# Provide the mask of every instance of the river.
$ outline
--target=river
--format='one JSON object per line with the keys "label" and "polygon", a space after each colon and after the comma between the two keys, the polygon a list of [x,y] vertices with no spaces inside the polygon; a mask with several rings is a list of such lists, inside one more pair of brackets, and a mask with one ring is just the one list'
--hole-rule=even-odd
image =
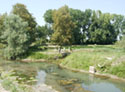
{"label": "river", "polygon": [[26,81],[30,78],[28,77],[33,77],[37,79],[37,81],[33,83],[29,84],[35,85],[39,84],[44,83],[51,86],[55,89],[60,92],[125,92],[125,83],[124,81],[116,80],[106,77],[95,76],[95,75],[85,73],[75,72],[65,69],[62,68],[55,64],[42,62],[36,63],[26,63],[14,61],[10,61],[0,60],[0,66],[5,70],[10,70],[12,69],[17,73],[15,74],[26,79],[25,81]]}

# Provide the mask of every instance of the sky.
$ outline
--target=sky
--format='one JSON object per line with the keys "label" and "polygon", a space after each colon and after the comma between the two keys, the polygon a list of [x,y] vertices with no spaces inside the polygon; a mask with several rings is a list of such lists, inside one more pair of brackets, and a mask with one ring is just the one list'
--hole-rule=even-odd
{"label": "sky", "polygon": [[68,5],[69,7],[70,8],[79,9],[83,11],[86,9],[99,10],[100,10],[104,13],[113,13],[125,15],[125,0],[0,0],[0,14],[6,13],[4,12],[10,13],[11,9],[12,11],[12,6],[16,4],[17,3],[21,3],[26,5],[29,12],[35,17],[36,21],[39,25],[44,25],[45,23],[43,16],[46,11],[46,10],[51,9],[57,9],[65,5]]}

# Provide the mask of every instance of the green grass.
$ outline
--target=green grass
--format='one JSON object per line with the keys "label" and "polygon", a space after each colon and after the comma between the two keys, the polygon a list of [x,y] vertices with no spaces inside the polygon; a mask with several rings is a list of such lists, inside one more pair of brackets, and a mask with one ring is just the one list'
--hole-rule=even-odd
{"label": "green grass", "polygon": [[48,59],[50,57],[48,55],[38,52],[32,52],[28,58],[37,59]]}
{"label": "green grass", "polygon": [[120,64],[112,67],[110,68],[108,73],[110,73],[114,75],[117,75],[119,77],[125,78],[125,62],[124,62]]}
{"label": "green grass", "polygon": [[40,51],[34,52],[30,52],[29,56],[26,58],[31,59],[39,59],[52,60],[57,56],[59,56],[57,52],[53,52],[53,50],[48,50],[44,51]]}
{"label": "green grass", "polygon": [[[95,66],[98,72],[108,73],[119,76],[120,77],[121,77],[125,78],[125,51],[124,53],[123,49],[117,47],[112,45],[91,45],[87,46],[74,46],[73,49],[74,49],[73,53],[64,59],[62,63],[63,65],[71,68],[80,69],[89,70],[89,66]],[[99,67],[99,65],[101,66],[103,67]],[[110,58],[112,59],[109,59]]]}

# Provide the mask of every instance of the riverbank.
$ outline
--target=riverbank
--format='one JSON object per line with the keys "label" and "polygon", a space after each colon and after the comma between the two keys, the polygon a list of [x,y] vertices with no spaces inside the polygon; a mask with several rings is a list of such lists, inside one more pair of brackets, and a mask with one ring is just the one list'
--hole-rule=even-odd
{"label": "riverbank", "polygon": [[[100,75],[100,74],[105,76],[105,75],[110,77],[118,79],[118,78],[125,79],[125,54],[124,50],[114,45],[89,45],[85,46],[83,45],[80,45],[76,46],[72,46],[72,50],[71,54],[70,54],[66,57],[60,59],[58,55],[58,51],[55,48],[51,49],[53,48],[44,51],[40,51],[34,52],[36,54],[32,54],[27,57],[28,58],[21,60],[24,62],[48,62],[53,63],[60,64],[69,68],[74,69],[89,71],[89,66],[94,66],[97,72],[99,72],[96,74]],[[66,51],[67,53],[68,49],[67,47],[66,47],[61,51],[65,52]],[[52,58],[42,58],[41,55],[43,56],[50,57]]]}
{"label": "riverbank", "polygon": [[[6,62],[1,63],[1,65],[4,69],[8,69],[10,68],[15,70],[19,76],[23,76],[25,79],[26,77],[25,81],[29,80],[30,76],[31,77],[35,78],[35,76],[37,72],[36,70],[42,69],[46,71],[47,73],[51,74],[51,72],[56,68],[52,68],[53,65],[58,64],[60,69],[62,70],[64,70],[60,68],[65,68],[69,70],[76,71],[73,73],[78,72],[83,72],[83,76],[85,72],[89,74],[89,66],[94,66],[97,72],[91,76],[98,76],[103,79],[104,78],[109,79],[111,78],[120,81],[125,81],[124,75],[125,75],[125,54],[122,49],[112,46],[113,45],[105,46],[91,45],[89,46],[75,46],[71,48],[73,48],[71,54],[70,53],[67,57],[61,58],[57,58],[60,57],[57,50],[55,49],[50,49],[43,51],[38,51],[31,53],[31,56],[29,53],[29,56],[23,59],[18,61],[14,61]],[[59,73],[52,73],[52,77],[53,75],[54,74],[60,74]],[[47,65],[45,64],[44,63],[44,62],[48,63]],[[50,84],[48,85],[52,85],[54,84]],[[52,65],[50,64],[55,63]],[[64,73],[65,72],[61,73],[64,74]],[[71,79],[73,77],[72,75]],[[23,75],[20,74],[25,74]],[[121,75],[119,76],[116,75]],[[4,61],[3,59],[2,61]],[[62,74],[61,76],[63,76]],[[36,89],[38,89],[37,87]],[[67,48],[66,49],[67,51]]]}
{"label": "riverbank", "polygon": [[62,65],[67,67],[69,68],[78,69],[82,70],[89,71],[89,67],[91,66],[95,67],[96,71],[102,74],[110,74],[118,77],[121,78],[125,79],[125,54],[124,50],[120,48],[113,45],[106,45],[100,46],[102,45],[93,46],[95,45],[92,45],[88,46],[75,46],[73,51],[70,55],[63,59],[61,63]]}
{"label": "riverbank", "polygon": [[[92,74],[97,76],[110,78],[115,79],[122,81],[125,81],[125,79],[123,78],[121,78],[117,76],[110,74],[108,74],[104,73],[106,74],[97,72],[93,73],[90,73],[89,71],[82,69],[77,69],[65,66],[63,64],[59,63],[57,65],[62,68],[63,68],[76,72],[87,73]],[[36,62],[36,63],[39,62],[37,63],[41,62],[45,62],[54,63],[49,61],[48,61],[44,59],[22,59],[21,62],[27,62],[25,63]]]}
{"label": "riverbank", "polygon": [[[124,92],[124,86],[125,82],[117,80],[113,80],[109,78],[105,78],[88,74],[85,73],[75,72],[65,69],[59,66],[54,63],[54,64],[50,62],[25,62],[9,61],[3,61],[5,62],[0,62],[0,64],[4,70],[9,70],[13,69],[15,73],[15,76],[19,76],[19,80],[21,78],[20,84],[21,86],[23,82],[23,85],[31,84],[31,86],[34,85],[36,85],[35,89],[41,88],[44,87],[45,89],[47,88],[43,86],[41,87],[37,85],[40,83],[46,83],[47,87],[49,85],[51,85],[50,88],[58,90],[60,92],[90,92],[93,90],[91,89],[86,89],[90,86],[94,85],[95,83],[100,87],[94,88],[96,89],[103,88],[100,86],[100,82],[101,83],[106,86],[108,90],[113,89],[117,90],[118,89],[123,91],[117,91],[120,92]],[[13,88],[14,85],[13,85],[9,83],[8,87]],[[113,86],[111,88],[107,86],[108,84]],[[31,91],[21,91],[24,92],[32,92],[33,90]],[[31,82],[34,81],[35,83],[35,84]],[[43,72],[45,72],[44,73],[40,73]],[[11,78],[10,82],[12,80]],[[19,92],[17,91],[16,91],[14,92]],[[105,91],[104,91],[102,92],[107,92]],[[113,91],[112,91],[110,92],[115,92]],[[33,79],[35,78],[36,80]],[[44,92],[43,89],[42,91]],[[45,73],[45,77],[44,74]],[[8,79],[7,77],[6,79]],[[5,87],[6,85],[3,87]],[[34,91],[36,92],[36,90]],[[99,92],[101,92],[100,90]],[[34,80],[31,80],[32,79]],[[31,90],[31,87],[30,88]],[[88,90],[90,91],[87,91]]]}

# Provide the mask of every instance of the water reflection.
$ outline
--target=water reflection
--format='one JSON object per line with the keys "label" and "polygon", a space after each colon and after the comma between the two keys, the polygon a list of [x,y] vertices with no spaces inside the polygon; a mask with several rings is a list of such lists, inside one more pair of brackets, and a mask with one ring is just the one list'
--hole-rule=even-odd
{"label": "water reflection", "polygon": [[87,90],[89,90],[93,92],[123,92],[115,86],[113,84],[104,82],[102,83],[94,83],[96,82],[92,83],[89,85],[85,85],[87,84],[82,83],[82,87]]}
{"label": "water reflection", "polygon": [[37,84],[36,82],[37,86],[39,84],[45,83],[46,73],[45,71],[42,70],[40,71],[37,72],[36,80],[37,78]]}
{"label": "water reflection", "polygon": [[[46,63],[42,62],[38,63],[29,63],[13,62],[7,61],[5,62],[0,62],[0,66],[4,69],[7,70],[11,70],[11,69],[15,70],[15,72],[19,73],[19,76],[22,77],[22,75],[27,75],[26,78],[26,80],[28,75],[28,78],[32,76],[36,76],[37,81],[38,80],[36,84],[40,84],[45,83],[48,85],[51,85],[52,87],[60,92],[90,92],[84,90],[89,90],[93,92],[125,92],[125,83],[124,81],[109,79],[111,78],[105,78],[98,76],[88,74],[84,73],[75,72],[65,69],[63,69],[54,64]],[[70,82],[65,84],[67,85],[62,85],[60,84],[60,80],[64,80],[64,82]],[[24,78],[26,77],[24,76],[23,76]],[[77,81],[74,81],[75,80]]]}

